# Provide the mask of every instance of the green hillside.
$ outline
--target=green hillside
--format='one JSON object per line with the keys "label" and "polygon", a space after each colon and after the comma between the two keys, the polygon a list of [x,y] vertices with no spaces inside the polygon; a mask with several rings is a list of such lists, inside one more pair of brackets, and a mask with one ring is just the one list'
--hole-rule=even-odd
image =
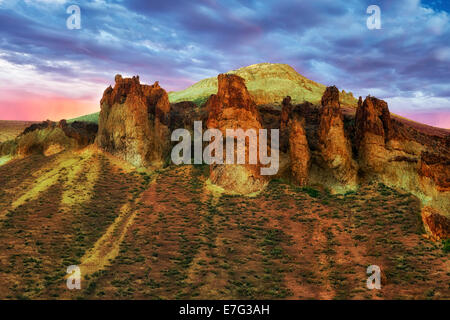
{"label": "green hillside", "polygon": [[[245,79],[248,90],[258,105],[269,104],[280,105],[284,97],[291,96],[293,103],[300,103],[307,101],[314,103],[319,102],[325,90],[326,86],[313,81],[306,78],[294,70],[291,66],[284,64],[261,63],[227,72],[230,74],[235,74]],[[170,93],[169,98],[171,102],[190,101],[200,104],[206,101],[210,95],[216,93],[218,85],[217,77],[212,77],[201,81],[184,90]],[[351,93],[341,92],[341,103],[350,106],[356,106],[356,100]]]}
{"label": "green hillside", "polygon": [[98,123],[99,112],[95,112],[97,113],[94,113],[82,116],[68,120],[68,124],[69,123],[76,121],[80,121],[89,122]]}

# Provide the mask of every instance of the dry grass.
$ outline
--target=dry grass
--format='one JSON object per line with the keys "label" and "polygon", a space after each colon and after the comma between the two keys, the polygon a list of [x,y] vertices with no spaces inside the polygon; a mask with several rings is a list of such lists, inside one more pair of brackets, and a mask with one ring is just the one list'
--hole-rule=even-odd
{"label": "dry grass", "polygon": [[[13,299],[74,298],[101,299],[419,299],[450,299],[450,269],[448,255],[440,244],[435,244],[423,238],[419,216],[419,201],[411,195],[403,194],[379,184],[365,185],[358,192],[337,196],[310,187],[301,189],[281,181],[273,181],[265,191],[253,197],[244,197],[209,191],[215,189],[207,186],[208,166],[171,167],[157,172],[138,171],[117,159],[90,148],[75,155],[65,153],[49,157],[37,156],[13,160],[0,167],[0,209],[6,212],[0,227],[0,298]],[[380,265],[388,277],[388,283],[379,291],[368,291],[365,286],[367,265]],[[65,288],[65,269],[72,264],[81,265],[84,277],[81,291],[70,291]],[[39,177],[32,174],[40,171]]]}

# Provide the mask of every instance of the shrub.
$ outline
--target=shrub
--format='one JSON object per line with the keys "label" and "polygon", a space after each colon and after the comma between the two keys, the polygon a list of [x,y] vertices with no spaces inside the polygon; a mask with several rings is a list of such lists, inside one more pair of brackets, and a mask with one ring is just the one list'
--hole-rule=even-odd
{"label": "shrub", "polygon": [[17,143],[13,140],[9,140],[2,143],[0,143],[0,156],[7,155],[11,155],[15,154],[17,146]]}
{"label": "shrub", "polygon": [[317,198],[320,194],[321,193],[317,190],[313,188],[309,187],[304,187],[303,186],[302,191],[307,193],[310,196],[314,198]]}
{"label": "shrub", "polygon": [[450,251],[450,239],[445,239],[447,240],[443,240],[443,249],[444,253],[449,253]]}

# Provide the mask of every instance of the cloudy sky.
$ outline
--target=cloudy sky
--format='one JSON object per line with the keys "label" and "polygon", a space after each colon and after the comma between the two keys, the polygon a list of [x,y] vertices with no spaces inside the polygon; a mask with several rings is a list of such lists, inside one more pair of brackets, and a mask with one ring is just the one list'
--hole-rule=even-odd
{"label": "cloudy sky", "polygon": [[[141,82],[152,83],[157,80],[167,91],[183,89],[201,79],[251,64],[265,62],[289,64],[306,77],[327,85],[335,85],[358,96],[373,95],[388,101],[391,111],[418,121],[450,129],[450,3],[445,0],[360,0],[233,0],[165,1],[109,0],[74,1],[58,0],[0,0],[0,119],[38,120],[68,118],[98,111],[101,95],[117,73],[127,76],[140,74]],[[366,23],[368,6],[373,4],[381,7],[381,30],[368,30]],[[81,12],[81,30],[69,30],[66,26],[69,5],[79,5]]]}

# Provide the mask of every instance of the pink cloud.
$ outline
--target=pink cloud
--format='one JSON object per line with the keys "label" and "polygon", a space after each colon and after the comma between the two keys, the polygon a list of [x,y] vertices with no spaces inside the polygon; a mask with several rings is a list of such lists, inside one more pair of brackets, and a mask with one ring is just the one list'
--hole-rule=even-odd
{"label": "pink cloud", "polygon": [[[99,103],[101,95],[100,93],[97,98],[72,98],[54,95],[40,95],[28,92],[21,92],[17,90],[2,90],[0,97],[0,120],[13,120],[42,121],[48,119],[56,121],[63,119],[69,119],[100,111]],[[392,112],[404,117],[415,121],[437,127],[450,129],[450,110],[435,109],[425,112],[421,111],[401,110],[397,110],[393,108]]]}
{"label": "pink cloud", "polygon": [[0,98],[0,120],[16,120],[39,121],[48,119],[56,121],[63,119],[68,119],[95,112],[99,111],[99,101],[92,100],[94,101],[54,96],[55,97],[48,97],[29,95],[21,97],[4,97]]}
{"label": "pink cloud", "polygon": [[450,129],[450,111],[443,111],[435,110],[437,111],[425,112],[405,112],[399,113],[399,115],[417,122],[441,128]]}

